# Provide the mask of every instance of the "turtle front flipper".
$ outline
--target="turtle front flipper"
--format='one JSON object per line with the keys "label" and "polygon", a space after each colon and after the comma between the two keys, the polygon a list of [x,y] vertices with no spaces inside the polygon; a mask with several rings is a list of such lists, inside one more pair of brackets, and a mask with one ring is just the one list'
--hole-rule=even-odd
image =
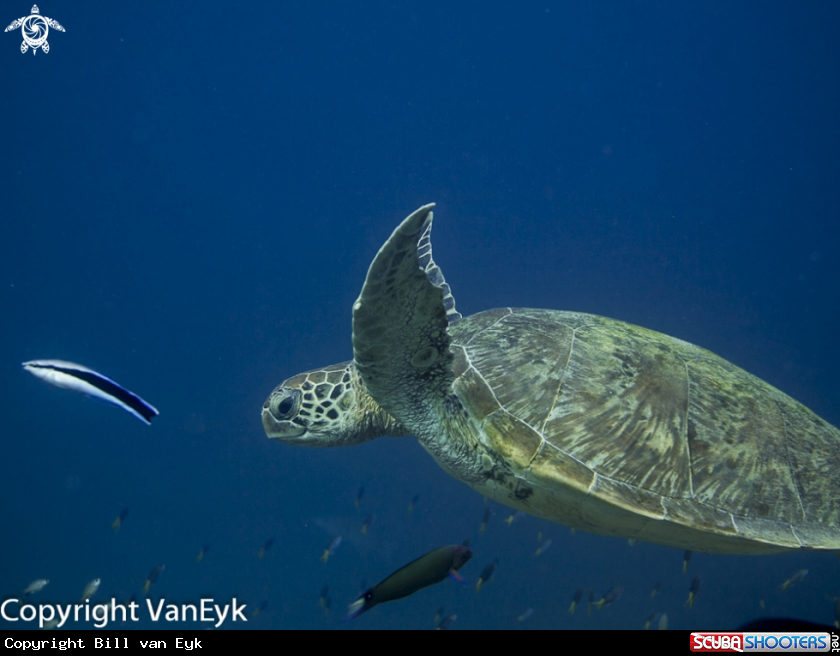
{"label": "turtle front flipper", "polygon": [[353,344],[356,367],[368,391],[374,400],[396,419],[411,429],[415,420],[427,416],[428,405],[440,402],[450,393],[453,377],[448,326],[462,317],[455,309],[454,300],[439,268],[432,260],[430,238],[434,203],[420,208],[405,219],[381,248],[370,267],[360,295],[353,307]]}
{"label": "turtle front flipper", "polygon": [[17,19],[5,28],[4,32],[8,32],[14,30],[22,26],[24,19],[27,17],[22,17]]}

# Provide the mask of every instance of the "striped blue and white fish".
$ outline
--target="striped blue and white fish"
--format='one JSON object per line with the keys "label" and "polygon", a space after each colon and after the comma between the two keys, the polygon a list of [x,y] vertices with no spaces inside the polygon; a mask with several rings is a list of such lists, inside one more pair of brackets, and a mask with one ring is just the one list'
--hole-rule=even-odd
{"label": "striped blue and white fish", "polygon": [[56,386],[75,391],[119,406],[145,423],[150,424],[152,418],[159,414],[157,409],[139,397],[107,377],[79,364],[60,360],[32,360],[22,364],[23,368],[38,377]]}

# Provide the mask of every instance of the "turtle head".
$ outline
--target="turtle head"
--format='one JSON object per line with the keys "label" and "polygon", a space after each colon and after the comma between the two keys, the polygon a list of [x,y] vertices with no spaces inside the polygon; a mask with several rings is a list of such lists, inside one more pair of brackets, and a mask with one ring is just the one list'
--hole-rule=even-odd
{"label": "turtle head", "polygon": [[302,373],[288,379],[275,388],[264,403],[262,410],[262,421],[267,437],[292,445],[319,447],[355,445],[384,435],[401,436],[406,434],[406,430],[371,399],[351,361]]}

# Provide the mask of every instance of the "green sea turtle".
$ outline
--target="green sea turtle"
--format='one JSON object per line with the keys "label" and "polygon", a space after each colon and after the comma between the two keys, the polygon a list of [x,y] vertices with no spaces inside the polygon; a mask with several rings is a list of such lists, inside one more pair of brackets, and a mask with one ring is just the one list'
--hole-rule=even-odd
{"label": "green sea turtle", "polygon": [[425,205],[405,219],[376,255],[353,311],[353,360],[293,376],[275,389],[263,405],[262,420],[266,435],[283,443],[308,446],[349,446],[382,436],[414,435],[445,471],[487,497],[530,514],[590,532],[642,540],[689,550],[736,554],[764,554],[796,549],[840,550],[840,431],[793,399],[707,350],[647,329],[603,317],[574,312],[507,308],[490,310],[462,319],[440,270],[431,257],[432,205]]}

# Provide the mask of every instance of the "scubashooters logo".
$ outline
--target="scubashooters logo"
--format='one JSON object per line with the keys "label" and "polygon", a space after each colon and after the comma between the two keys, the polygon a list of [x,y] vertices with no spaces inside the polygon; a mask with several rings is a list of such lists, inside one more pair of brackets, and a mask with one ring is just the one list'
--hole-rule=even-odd
{"label": "scubashooters logo", "polygon": [[804,632],[774,633],[765,632],[761,633],[733,632],[692,632],[690,636],[690,651],[695,652],[820,652],[836,651],[832,648],[837,645],[836,634]]}
{"label": "scubashooters logo", "polygon": [[50,27],[61,32],[65,32],[65,28],[53,19],[40,15],[39,9],[37,5],[33,5],[30,15],[19,18],[12,22],[4,31],[7,32],[14,30],[20,27],[23,37],[23,41],[20,48],[24,55],[31,47],[34,55],[39,47],[47,54],[50,48],[47,38]]}

